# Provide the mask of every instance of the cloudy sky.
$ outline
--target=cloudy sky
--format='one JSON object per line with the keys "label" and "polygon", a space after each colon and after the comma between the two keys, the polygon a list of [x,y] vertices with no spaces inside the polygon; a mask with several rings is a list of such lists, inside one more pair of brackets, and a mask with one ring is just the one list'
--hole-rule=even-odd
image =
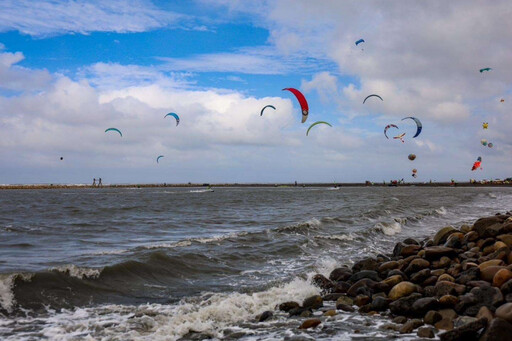
{"label": "cloudy sky", "polygon": [[[418,168],[418,181],[512,177],[512,14],[511,1],[434,0],[430,1],[319,1],[295,0],[249,1],[215,0],[173,1],[118,0],[106,1],[8,0],[0,1],[0,183],[87,183],[100,176],[107,183],[260,182],[330,182],[379,181],[400,178],[411,180],[411,169]],[[308,99],[310,110],[308,121],[301,125],[301,109],[292,94],[281,90],[286,87],[299,88]],[[405,132],[405,143],[384,137],[383,128],[390,123],[398,125],[401,133]],[[414,140],[415,124],[411,120],[401,121],[406,116],[416,116],[423,122],[423,132]],[[319,120],[331,122],[332,127],[318,125],[306,136],[308,125]],[[483,169],[471,173],[471,166],[478,156],[483,157]],[[173,118],[163,116],[169,112],[177,112],[182,120],[177,128]],[[124,135],[103,132],[110,127],[120,128]],[[482,137],[495,144],[492,149],[479,144]],[[385,100],[371,98],[363,105],[363,99],[374,92]],[[267,109],[261,118],[260,109],[271,103],[277,110]],[[406,158],[411,152],[418,156],[413,163]],[[366,42],[357,46],[354,42],[362,37]],[[482,130],[482,122],[489,122],[489,129]],[[479,73],[485,67],[492,67],[492,71]],[[165,155],[157,164],[156,156]]]}

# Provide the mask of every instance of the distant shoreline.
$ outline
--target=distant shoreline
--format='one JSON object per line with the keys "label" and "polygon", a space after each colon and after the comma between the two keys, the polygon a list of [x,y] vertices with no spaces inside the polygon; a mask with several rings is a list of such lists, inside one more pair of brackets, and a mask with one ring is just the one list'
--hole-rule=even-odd
{"label": "distant shoreline", "polygon": [[[22,184],[0,185],[0,190],[37,189],[90,189],[94,188],[99,190],[105,188],[159,188],[163,187],[174,188],[193,188],[210,186],[215,187],[256,187],[279,188],[326,187],[334,187],[334,183],[299,183],[296,185],[293,183],[228,183],[198,183],[176,184],[161,183],[159,184],[106,184],[101,187],[82,184]],[[512,183],[498,183],[494,182],[478,183],[472,183],[466,182],[453,184],[449,182],[419,183],[409,183],[399,184],[391,187],[409,187],[413,186],[422,187],[512,187]],[[370,185],[363,183],[337,183],[337,187],[386,187],[391,186],[388,182],[384,183],[374,183]]]}

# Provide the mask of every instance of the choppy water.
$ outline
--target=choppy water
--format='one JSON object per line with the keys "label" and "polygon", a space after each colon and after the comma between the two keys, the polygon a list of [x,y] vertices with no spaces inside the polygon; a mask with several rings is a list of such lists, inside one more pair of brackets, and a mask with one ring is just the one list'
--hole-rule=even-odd
{"label": "choppy water", "polygon": [[327,275],[334,268],[369,255],[390,252],[397,241],[409,237],[420,239],[431,235],[442,226],[474,222],[480,216],[508,210],[512,205],[512,188],[480,188],[360,187],[334,191],[323,188],[218,188],[212,193],[198,190],[159,188],[138,189],[14,190],[0,192],[0,339],[17,340],[53,339],[66,340],[151,340],[200,339],[208,335],[222,339],[312,339],[389,338],[390,332],[378,329],[378,325],[387,321],[378,317],[364,317],[354,313],[339,314],[314,332],[298,331],[299,320],[281,316],[264,323],[256,323],[253,317],[266,310],[273,310],[276,304],[289,300],[299,301],[319,291],[307,281],[316,271]]}

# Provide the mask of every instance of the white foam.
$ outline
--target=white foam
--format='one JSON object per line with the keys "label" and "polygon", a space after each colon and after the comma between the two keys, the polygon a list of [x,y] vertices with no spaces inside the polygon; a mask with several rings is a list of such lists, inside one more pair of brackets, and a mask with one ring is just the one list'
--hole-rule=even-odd
{"label": "white foam", "polygon": [[440,208],[436,209],[435,210],[436,213],[440,215],[446,215],[447,213],[447,209],[446,211],[445,207],[441,206]]}
{"label": "white foam", "polygon": [[0,307],[1,307],[9,312],[12,311],[13,306],[15,303],[14,293],[12,292],[12,288],[14,283],[15,275],[11,274],[0,274]]}
{"label": "white foam", "polygon": [[315,236],[315,238],[322,239],[334,240],[347,241],[352,241],[356,239],[356,236],[355,236],[351,233],[347,234],[336,235],[320,236]]}
{"label": "white foam", "polygon": [[69,275],[69,276],[81,279],[88,278],[96,278],[100,275],[101,269],[96,269],[83,267],[79,267],[73,264],[67,264],[69,265],[64,265],[62,266],[49,268],[49,271],[56,271],[64,273]]}
{"label": "white foam", "polygon": [[387,222],[380,222],[375,225],[375,229],[376,228],[381,231],[386,235],[391,236],[401,232],[401,225],[398,221],[394,221],[389,223]]}

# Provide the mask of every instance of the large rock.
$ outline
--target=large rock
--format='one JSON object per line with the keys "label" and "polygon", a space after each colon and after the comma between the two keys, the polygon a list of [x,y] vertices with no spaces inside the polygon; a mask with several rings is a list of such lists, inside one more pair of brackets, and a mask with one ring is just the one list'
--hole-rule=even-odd
{"label": "large rock", "polygon": [[492,285],[496,287],[500,287],[509,280],[512,279],[512,271],[511,271],[507,269],[501,269],[495,274],[493,278]]}
{"label": "large rock", "polygon": [[344,281],[348,280],[351,276],[352,275],[352,271],[350,269],[342,267],[343,268],[337,268],[332,271],[329,276],[329,279],[333,281]]}
{"label": "large rock", "polygon": [[299,308],[300,307],[299,303],[291,301],[289,301],[287,302],[281,303],[279,306],[279,310],[286,312],[287,312],[295,308]]}
{"label": "large rock", "polygon": [[340,305],[349,305],[349,306],[353,305],[353,299],[347,296],[341,296],[343,297],[339,297],[336,302],[336,307],[338,307]]}
{"label": "large rock", "polygon": [[430,262],[424,259],[419,258],[411,261],[408,266],[405,270],[404,272],[409,275],[409,274],[414,273],[427,268],[430,266]]}
{"label": "large rock", "polygon": [[466,289],[466,286],[461,284],[457,284],[452,282],[446,281],[440,281],[436,283],[435,288],[435,295],[439,297],[446,295],[460,295],[464,293]]}
{"label": "large rock", "polygon": [[497,309],[496,310],[496,314],[495,312],[496,317],[500,318],[510,323],[512,323],[512,303],[507,303],[502,305]]}
{"label": "large rock", "polygon": [[443,318],[441,314],[438,312],[434,310],[431,310],[427,312],[424,317],[424,322],[427,324],[433,325],[438,322]]}
{"label": "large rock", "polygon": [[395,269],[399,267],[399,263],[396,261],[389,261],[382,263],[378,268],[378,272],[383,273]]}
{"label": "large rock", "polygon": [[314,295],[314,296],[309,297],[304,300],[302,305],[304,309],[305,308],[316,309],[323,307],[323,301],[322,297],[318,295]]}
{"label": "large rock", "polygon": [[484,287],[480,288],[476,287],[476,288],[471,289],[470,293],[474,298],[475,304],[466,309],[465,310],[465,315],[476,316],[479,310],[482,306],[486,306],[492,310],[496,307],[503,302],[503,296],[501,292],[498,288],[494,287]]}
{"label": "large rock", "polygon": [[480,271],[480,276],[482,280],[492,283],[494,277],[497,272],[502,269],[506,269],[505,268],[504,266],[489,266]]}
{"label": "large rock", "polygon": [[458,231],[454,228],[450,226],[448,226],[439,230],[434,237],[433,242],[434,245],[440,245],[444,243],[451,234],[456,232]]}
{"label": "large rock", "polygon": [[414,302],[422,297],[420,293],[414,293],[406,297],[403,297],[391,303],[390,302],[389,308],[392,314],[396,315],[405,316],[410,316],[413,314],[412,309]]}
{"label": "large rock", "polygon": [[321,320],[317,319],[308,319],[303,322],[299,328],[300,329],[305,329],[314,328],[321,324],[322,322]]}
{"label": "large rock", "polygon": [[435,336],[435,329],[432,327],[424,326],[426,327],[422,327],[418,328],[417,335],[418,337],[423,338],[434,338]]}
{"label": "large rock", "polygon": [[457,296],[449,295],[445,295],[441,297],[440,296],[439,301],[440,305],[445,308],[452,308],[456,306],[459,301],[459,299]]}
{"label": "large rock", "polygon": [[272,317],[273,316],[273,312],[269,311],[265,311],[260,315],[258,317],[258,322],[263,322]]}
{"label": "large rock", "polygon": [[441,341],[469,340],[473,340],[478,339],[479,332],[486,327],[487,323],[487,319],[481,319],[470,323],[468,323],[462,326],[446,332],[439,335]]}
{"label": "large rock", "polygon": [[468,269],[459,273],[456,280],[458,283],[466,285],[468,282],[478,280],[480,275],[480,271],[478,267],[472,267]]}
{"label": "large rock", "polygon": [[424,297],[426,298],[421,298],[415,301],[412,306],[412,311],[414,315],[419,316],[423,316],[430,310],[436,310],[439,306],[439,302],[436,298],[432,297]]}
{"label": "large rock", "polygon": [[313,284],[321,289],[325,292],[330,292],[333,290],[334,286],[333,282],[327,278],[323,275],[319,274],[317,274],[313,277],[312,282]]}
{"label": "large rock", "polygon": [[383,311],[387,309],[388,309],[390,301],[389,299],[382,297],[374,297],[371,304],[371,310],[376,311]]}
{"label": "large rock", "polygon": [[355,272],[349,279],[349,281],[354,282],[356,282],[364,278],[368,278],[374,281],[381,281],[381,279],[376,271],[372,270],[362,270],[358,272]]}
{"label": "large rock", "polygon": [[455,255],[455,250],[452,248],[441,246],[433,246],[431,247],[427,247],[423,250],[425,250],[425,258],[428,260],[433,260],[438,259],[444,256],[449,257],[451,257]]}
{"label": "large rock", "polygon": [[421,283],[430,277],[430,269],[426,268],[417,272],[410,276],[410,281],[414,283]]}
{"label": "large rock", "polygon": [[500,288],[503,295],[507,295],[511,293],[512,293],[512,279],[510,280],[509,280],[502,285],[501,288]]}
{"label": "large rock", "polygon": [[511,339],[512,331],[512,324],[504,320],[499,318],[494,318],[490,323],[486,331],[480,340],[481,341],[508,341]]}
{"label": "large rock", "polygon": [[464,237],[464,234],[459,232],[455,232],[449,236],[444,244],[444,246],[452,248],[459,248],[462,246],[462,242]]}
{"label": "large rock", "polygon": [[403,281],[403,277],[400,275],[393,275],[395,276],[391,276],[381,281],[380,283],[389,287],[390,288],[394,287],[397,284]]}
{"label": "large rock", "polygon": [[421,246],[417,245],[404,245],[401,250],[400,255],[406,257],[414,255],[416,255],[421,248]]}
{"label": "large rock", "polygon": [[357,262],[353,265],[352,270],[354,273],[357,272],[364,270],[377,270],[379,264],[376,259],[372,258],[367,258]]}
{"label": "large rock", "polygon": [[389,298],[393,301],[403,297],[408,296],[413,293],[417,291],[417,286],[414,284],[410,282],[405,281],[397,284],[391,289],[388,295]]}
{"label": "large rock", "polygon": [[415,329],[423,325],[424,324],[422,320],[418,319],[412,319],[408,321],[399,329],[399,332],[402,334],[410,333]]}
{"label": "large rock", "polygon": [[442,318],[441,320],[436,323],[435,322],[435,327],[440,330],[452,330],[453,328],[453,320],[457,317],[457,313],[452,309],[443,309],[438,311]]}
{"label": "large rock", "polygon": [[472,228],[472,231],[476,231],[479,235],[482,238],[487,227],[494,225],[494,224],[503,223],[504,219],[501,218],[497,216],[490,216],[492,217],[487,217],[478,219],[474,224]]}
{"label": "large rock", "polygon": [[490,322],[493,320],[494,316],[493,314],[488,307],[484,306],[482,306],[476,316],[477,319],[483,318],[487,319],[488,322]]}
{"label": "large rock", "polygon": [[376,282],[368,278],[363,278],[355,283],[347,290],[347,294],[350,296],[354,297],[358,295],[358,292],[360,288],[368,288],[369,292],[373,292],[373,288],[377,288],[378,282]]}
{"label": "large rock", "polygon": [[505,243],[508,247],[512,247],[512,234],[505,234],[497,237],[497,239]]}
{"label": "large rock", "polygon": [[332,290],[333,293],[346,293],[349,289],[351,285],[347,282],[343,281],[339,281],[337,282],[332,282],[334,283],[334,287]]}

